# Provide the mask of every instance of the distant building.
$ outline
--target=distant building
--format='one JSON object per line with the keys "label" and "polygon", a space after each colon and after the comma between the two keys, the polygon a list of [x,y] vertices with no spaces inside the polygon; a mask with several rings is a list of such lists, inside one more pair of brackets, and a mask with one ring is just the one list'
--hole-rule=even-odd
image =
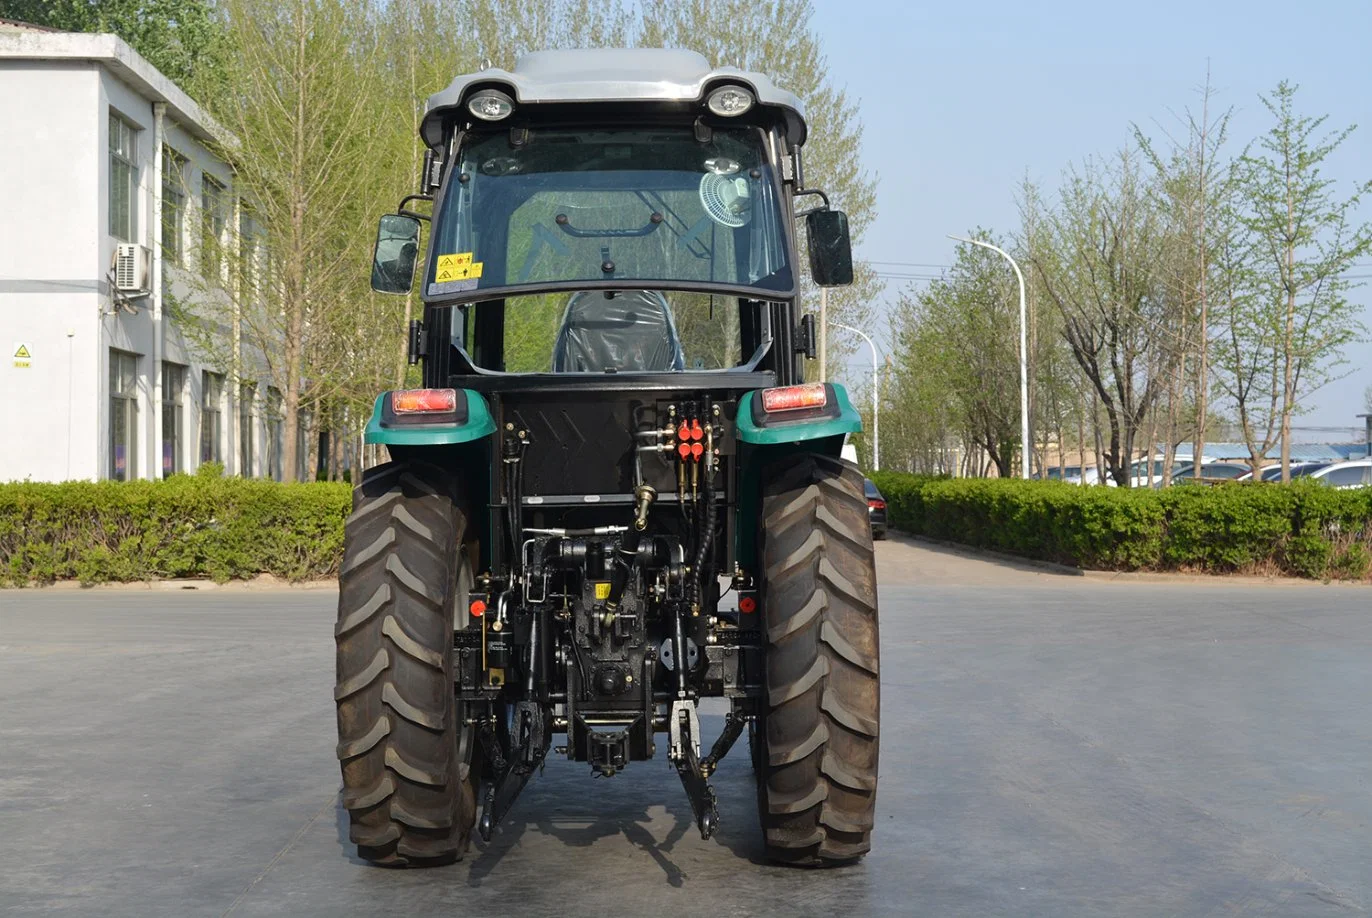
{"label": "distant building", "polygon": [[63,33],[0,20],[0,177],[0,392],[0,480],[151,479],[194,470],[203,462],[220,461],[228,474],[280,478],[283,449],[280,392],[249,379],[239,385],[232,368],[198,353],[167,315],[168,295],[189,296],[185,272],[206,270],[199,242],[209,237],[232,247],[247,216],[234,194],[232,170],[207,149],[219,130],[196,103],[115,35]]}

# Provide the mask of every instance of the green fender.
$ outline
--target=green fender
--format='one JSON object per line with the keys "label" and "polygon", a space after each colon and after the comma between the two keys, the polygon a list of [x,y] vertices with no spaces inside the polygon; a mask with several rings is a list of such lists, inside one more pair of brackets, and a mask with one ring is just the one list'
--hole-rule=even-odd
{"label": "green fender", "polygon": [[756,576],[758,564],[756,536],[761,508],[762,475],[766,466],[784,457],[808,453],[820,453],[837,457],[840,453],[845,436],[862,430],[861,419],[842,384],[831,384],[840,411],[837,417],[775,423],[761,429],[752,419],[752,400],[758,396],[756,391],[747,393],[740,398],[735,422],[739,446],[740,479],[735,532],[735,551],[738,562]]}
{"label": "green fender", "polygon": [[387,393],[382,393],[376,400],[371,418],[365,430],[364,442],[370,444],[382,444],[394,446],[438,446],[459,444],[481,439],[495,432],[496,426],[485,399],[479,393],[464,388],[468,409],[468,416],[466,422],[404,426],[382,426],[382,406]]}
{"label": "green fender", "polygon": [[752,402],[758,395],[757,391],[745,393],[739,400],[736,421],[738,439],[744,443],[767,445],[791,443],[845,435],[860,432],[862,428],[860,416],[853,407],[843,384],[832,383],[832,387],[839,409],[839,415],[835,417],[772,423],[765,427],[759,427],[752,419]]}

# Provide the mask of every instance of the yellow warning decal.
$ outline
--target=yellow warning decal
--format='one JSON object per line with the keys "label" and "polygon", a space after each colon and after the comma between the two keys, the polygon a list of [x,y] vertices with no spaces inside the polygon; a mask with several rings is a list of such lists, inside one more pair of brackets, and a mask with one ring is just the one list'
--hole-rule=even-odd
{"label": "yellow warning decal", "polygon": [[17,349],[14,355],[15,359],[27,359],[31,357],[31,355],[26,345],[20,344]]}
{"label": "yellow warning decal", "polygon": [[437,261],[434,282],[439,283],[481,278],[482,274],[483,262],[473,262],[473,253],[456,253],[439,256]]}
{"label": "yellow warning decal", "polygon": [[602,601],[609,599],[611,584],[608,582],[595,582],[595,598]]}

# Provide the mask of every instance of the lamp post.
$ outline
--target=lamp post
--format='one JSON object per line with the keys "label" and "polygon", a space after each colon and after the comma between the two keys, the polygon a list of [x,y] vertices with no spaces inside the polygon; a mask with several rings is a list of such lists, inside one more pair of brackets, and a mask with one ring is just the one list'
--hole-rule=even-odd
{"label": "lamp post", "polygon": [[872,351],[873,373],[872,405],[873,409],[873,471],[879,471],[879,401],[878,396],[880,363],[877,349],[873,341],[868,335],[856,328],[836,322],[829,322],[833,327],[849,331],[863,338]]}
{"label": "lamp post", "polygon": [[1020,343],[1019,349],[1020,365],[1020,385],[1022,456],[1021,469],[1023,479],[1030,478],[1030,444],[1027,369],[1027,341],[1025,285],[1020,267],[1008,253],[994,245],[984,241],[949,234],[950,239],[990,249],[1005,258],[1013,268],[1018,281],[1019,297]]}

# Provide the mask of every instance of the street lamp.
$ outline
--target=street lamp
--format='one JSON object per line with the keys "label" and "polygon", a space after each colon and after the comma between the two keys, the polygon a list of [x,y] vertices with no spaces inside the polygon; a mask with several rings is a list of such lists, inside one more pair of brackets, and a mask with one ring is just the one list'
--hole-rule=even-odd
{"label": "street lamp", "polygon": [[1022,477],[1027,480],[1030,476],[1030,455],[1027,360],[1026,298],[1024,280],[1019,266],[1009,254],[995,245],[979,240],[949,234],[949,238],[962,242],[983,247],[996,252],[1009,261],[1017,277],[1019,291],[1020,344],[1019,352],[1020,364],[1021,437],[1022,441]]}
{"label": "street lamp", "polygon": [[829,322],[831,326],[851,332],[858,335],[864,339],[872,351],[873,373],[872,403],[873,411],[873,471],[879,471],[879,408],[878,397],[880,364],[877,349],[873,341],[868,335],[856,328],[836,322]]}

